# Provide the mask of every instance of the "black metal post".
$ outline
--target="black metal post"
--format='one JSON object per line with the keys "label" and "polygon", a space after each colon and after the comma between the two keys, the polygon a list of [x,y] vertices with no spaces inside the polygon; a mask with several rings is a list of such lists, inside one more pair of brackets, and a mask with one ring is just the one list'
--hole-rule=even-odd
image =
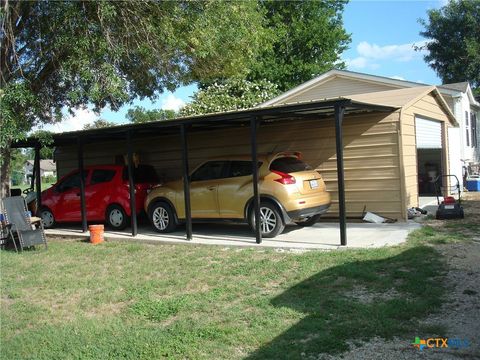
{"label": "black metal post", "polygon": [[346,221],[345,191],[344,176],[343,149],[343,143],[342,126],[345,109],[344,105],[336,104],[335,107],[335,126],[336,146],[337,168],[338,194],[339,214],[340,226],[340,230],[341,246],[347,246]]}
{"label": "black metal post", "polygon": [[257,119],[254,117],[252,117],[250,122],[251,138],[251,147],[252,167],[253,189],[254,199],[253,203],[254,207],[254,219],[255,227],[256,243],[259,244],[262,242],[261,226],[260,215],[260,199],[258,187],[258,165],[257,142]]}
{"label": "black metal post", "polygon": [[86,233],[88,228],[87,224],[86,207],[85,184],[85,180],[83,152],[83,141],[80,136],[78,139],[78,164],[80,179],[80,194],[79,192],[80,198],[81,211],[82,227],[82,231]]}
{"label": "black metal post", "polygon": [[131,232],[134,237],[138,234],[137,219],[136,205],[135,188],[135,183],[133,175],[133,153],[132,146],[131,131],[127,131],[127,164],[129,184],[130,200],[131,222]]}
{"label": "black metal post", "polygon": [[36,186],[36,195],[37,207],[36,211],[37,213],[36,215],[40,214],[40,210],[42,205],[41,198],[41,177],[40,160],[41,158],[40,147],[38,144],[35,148],[34,170]]}
{"label": "black metal post", "polygon": [[34,148],[34,162],[32,170],[32,176],[30,180],[30,189],[35,189],[36,169],[36,162],[35,158],[37,155],[36,148]]}
{"label": "black metal post", "polygon": [[188,151],[187,132],[186,125],[182,124],[180,127],[181,133],[182,152],[183,174],[184,196],[185,218],[186,232],[186,236],[187,240],[192,240],[192,222],[191,213],[190,190],[189,168],[188,157]]}

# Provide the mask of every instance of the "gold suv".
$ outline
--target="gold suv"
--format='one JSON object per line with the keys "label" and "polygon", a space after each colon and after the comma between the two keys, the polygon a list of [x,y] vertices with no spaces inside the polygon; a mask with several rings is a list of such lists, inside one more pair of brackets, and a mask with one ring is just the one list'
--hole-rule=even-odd
{"label": "gold suv", "polygon": [[[283,231],[286,223],[295,223],[301,226],[310,226],[316,223],[321,215],[328,210],[331,200],[320,174],[302,161],[300,153],[277,153],[279,154],[258,156],[261,229],[263,238],[274,237]],[[250,156],[232,156],[206,161],[194,170],[190,177],[191,213],[194,220],[233,220],[248,222],[254,230],[254,214],[252,176],[252,162]],[[184,222],[185,218],[183,178],[154,188],[147,196],[145,203],[145,209],[155,230],[162,233],[173,231],[180,222]]]}

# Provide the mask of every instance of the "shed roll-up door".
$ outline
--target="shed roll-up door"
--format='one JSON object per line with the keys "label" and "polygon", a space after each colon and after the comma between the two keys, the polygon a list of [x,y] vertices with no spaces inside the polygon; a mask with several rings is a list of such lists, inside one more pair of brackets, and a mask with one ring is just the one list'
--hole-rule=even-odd
{"label": "shed roll-up door", "polygon": [[442,131],[441,122],[437,121],[424,119],[416,117],[415,119],[416,135],[416,140],[417,148],[424,149],[442,149]]}

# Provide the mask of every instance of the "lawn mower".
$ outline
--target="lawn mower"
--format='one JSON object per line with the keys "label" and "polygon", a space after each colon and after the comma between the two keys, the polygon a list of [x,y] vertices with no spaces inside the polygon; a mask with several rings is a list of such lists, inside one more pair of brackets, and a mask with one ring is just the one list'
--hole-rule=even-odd
{"label": "lawn mower", "polygon": [[[464,219],[464,211],[461,205],[461,193],[460,184],[457,176],[450,174],[448,175],[441,175],[436,178],[434,183],[438,206],[436,213],[436,219],[440,220],[449,219]],[[439,185],[439,183],[442,184],[444,178],[451,178],[449,177],[456,179],[456,185],[448,187]],[[448,193],[454,194],[457,193],[458,195],[458,201],[453,196],[449,196]],[[440,198],[445,192],[444,200],[440,203]]]}

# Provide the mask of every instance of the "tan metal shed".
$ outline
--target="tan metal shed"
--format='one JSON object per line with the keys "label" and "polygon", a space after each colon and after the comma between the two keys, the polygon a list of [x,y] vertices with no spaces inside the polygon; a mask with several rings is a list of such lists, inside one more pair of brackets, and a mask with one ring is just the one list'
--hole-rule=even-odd
{"label": "tan metal shed", "polygon": [[[353,95],[345,98],[360,103],[390,107],[395,110],[390,112],[366,112],[345,114],[343,125],[346,207],[348,216],[360,216],[364,208],[382,215],[403,220],[407,218],[406,208],[418,205],[417,172],[415,145],[415,115],[440,121],[443,128],[456,121],[435,87],[420,87]],[[323,175],[334,201],[329,214],[334,217],[337,213],[337,176],[334,121],[319,121],[313,115],[311,119],[267,123],[258,129],[258,153],[280,151],[301,151],[306,161],[319,170]],[[220,155],[248,154],[250,150],[249,127],[206,130],[189,134],[190,163],[192,169],[207,158]],[[168,135],[133,140],[134,151],[140,154],[141,162],[154,165],[165,180],[181,177],[181,144],[178,136]],[[85,165],[113,163],[116,157],[125,153],[124,142],[112,140],[104,143],[86,144],[84,148]],[[59,176],[63,175],[77,167],[76,146],[58,147],[56,158]]]}

